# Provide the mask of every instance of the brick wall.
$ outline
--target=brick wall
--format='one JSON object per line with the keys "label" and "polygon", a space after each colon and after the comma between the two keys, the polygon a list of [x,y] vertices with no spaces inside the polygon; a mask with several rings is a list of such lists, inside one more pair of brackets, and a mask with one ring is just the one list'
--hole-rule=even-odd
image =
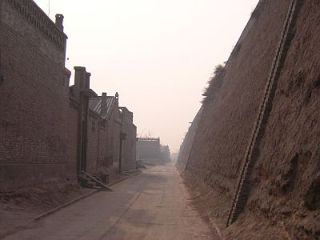
{"label": "brick wall", "polygon": [[133,113],[131,112],[126,108],[120,108],[121,110],[121,122],[122,126],[121,129],[121,133],[125,135],[125,137],[122,141],[122,149],[121,166],[121,170],[124,171],[135,169],[136,169],[136,127],[133,123]]}
{"label": "brick wall", "polygon": [[72,176],[76,177],[77,171],[77,160],[78,154],[77,156],[78,147],[77,149],[78,129],[78,120],[79,112],[78,114],[79,108],[79,104],[74,99],[70,98],[68,101],[68,109],[67,118],[69,120],[65,122],[65,123],[67,127],[66,132],[67,138],[68,143],[69,161],[72,162],[71,168],[67,172]]}
{"label": "brick wall", "polygon": [[[63,16],[58,14],[56,18],[56,24],[52,22],[33,1],[3,0],[0,3],[0,25],[1,29],[0,42],[0,168],[0,191],[8,191],[23,187],[60,181],[76,182],[77,174],[84,170],[92,174],[105,175],[110,171],[111,175],[119,172],[120,135],[122,124],[118,102],[118,94],[110,98],[112,103],[109,115],[105,115],[107,108],[100,112],[89,109],[91,99],[107,98],[106,94],[100,97],[90,89],[90,75],[84,67],[75,67],[75,85],[69,88],[71,72],[65,68],[65,62],[66,36],[63,32]],[[132,113],[128,112],[124,118],[124,130],[130,138],[125,143],[124,157],[127,170],[135,164],[130,161],[135,155],[135,140],[136,129],[132,122]],[[106,108],[108,102],[104,102]]]}
{"label": "brick wall", "polygon": [[88,133],[87,140],[87,168],[86,170],[87,172],[95,174],[97,170],[97,165],[99,154],[99,131],[100,133],[99,124],[100,116],[90,112],[89,116],[87,129]]}
{"label": "brick wall", "polygon": [[108,134],[106,120],[103,119],[98,115],[94,113],[90,113],[89,116],[88,126],[87,151],[87,172],[95,175],[100,172],[104,172],[109,167],[108,160]]}
{"label": "brick wall", "polygon": [[137,141],[137,158],[138,160],[142,160],[155,161],[160,160],[161,156],[160,151],[160,140],[159,138],[155,139],[150,139],[138,138]]}
{"label": "brick wall", "polygon": [[58,179],[75,178],[69,170],[74,168],[73,154],[68,146],[71,142],[68,133],[68,112],[69,108],[68,99],[68,88],[65,75],[65,44],[66,36],[61,32],[57,28],[33,2],[6,0],[1,2],[1,34],[0,38],[1,60],[1,73],[3,77],[0,87],[0,181],[1,190],[7,190],[32,184],[54,181]]}
{"label": "brick wall", "polygon": [[109,166],[108,163],[108,147],[107,149],[108,143],[108,136],[107,121],[105,120],[101,120],[98,125],[99,130],[98,137],[98,144],[99,142],[98,149],[97,164],[98,168],[97,171],[103,174],[105,174]]}
{"label": "brick wall", "polygon": [[110,124],[111,126],[112,135],[111,139],[112,143],[112,170],[114,173],[119,171],[120,163],[119,165],[120,153],[120,140],[121,124],[119,116],[119,112],[116,108],[114,121]]}

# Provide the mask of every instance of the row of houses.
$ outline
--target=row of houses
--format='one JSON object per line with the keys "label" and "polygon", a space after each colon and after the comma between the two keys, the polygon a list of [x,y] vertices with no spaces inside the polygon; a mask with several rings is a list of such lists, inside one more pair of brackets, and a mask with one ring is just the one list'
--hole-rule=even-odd
{"label": "row of houses", "polygon": [[136,127],[133,122],[133,114],[125,107],[119,107],[119,93],[110,96],[103,92],[100,96],[90,88],[91,74],[83,67],[74,67],[74,85],[70,87],[71,71],[65,67],[67,35],[63,32],[63,15],[57,13],[55,23],[31,0],[0,0],[0,7],[0,177],[0,192],[6,192],[25,187],[61,182],[76,183],[84,172],[101,178],[105,180],[121,172],[136,168]]}

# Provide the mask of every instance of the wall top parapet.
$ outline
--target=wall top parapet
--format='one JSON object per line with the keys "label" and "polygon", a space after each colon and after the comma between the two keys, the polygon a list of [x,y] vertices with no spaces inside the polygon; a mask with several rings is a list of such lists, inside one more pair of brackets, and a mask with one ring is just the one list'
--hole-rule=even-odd
{"label": "wall top parapet", "polygon": [[26,21],[35,26],[40,31],[51,41],[60,49],[65,49],[66,41],[67,37],[64,32],[60,30],[52,20],[42,10],[33,0],[5,0],[17,11],[26,19]]}
{"label": "wall top parapet", "polygon": [[160,140],[160,138],[138,138],[138,141],[143,142],[159,142]]}

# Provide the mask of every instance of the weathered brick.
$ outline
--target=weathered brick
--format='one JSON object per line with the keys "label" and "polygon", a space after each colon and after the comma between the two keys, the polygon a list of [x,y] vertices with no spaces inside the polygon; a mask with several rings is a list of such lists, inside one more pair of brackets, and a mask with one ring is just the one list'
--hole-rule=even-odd
{"label": "weathered brick", "polygon": [[[65,48],[66,36],[55,25],[38,7],[33,1],[19,2],[6,0],[1,2],[1,22],[0,48],[1,50],[0,73],[3,80],[0,86],[0,163],[1,172],[0,177],[1,191],[33,184],[64,179],[75,179],[74,169],[75,161],[72,150],[69,146],[75,141],[69,136],[75,135],[70,123],[68,85],[65,84]],[[16,7],[20,4],[23,8]]]}
{"label": "weathered brick", "polygon": [[[125,108],[120,114],[118,96],[108,97],[104,94],[100,98],[90,87],[90,75],[84,67],[75,67],[75,85],[69,88],[70,77],[71,73],[65,67],[66,36],[63,32],[63,15],[57,14],[55,24],[47,17],[33,1],[2,0],[0,4],[0,137],[0,191],[10,191],[18,188],[55,181],[71,181],[75,183],[78,175],[83,171],[98,175],[116,174],[120,171],[120,134],[125,133],[128,137],[123,143],[123,166],[125,170],[135,168],[135,150],[136,128],[133,124],[133,114]],[[90,99],[99,99],[112,100],[109,111],[104,101],[103,111],[99,112],[89,108]]]}

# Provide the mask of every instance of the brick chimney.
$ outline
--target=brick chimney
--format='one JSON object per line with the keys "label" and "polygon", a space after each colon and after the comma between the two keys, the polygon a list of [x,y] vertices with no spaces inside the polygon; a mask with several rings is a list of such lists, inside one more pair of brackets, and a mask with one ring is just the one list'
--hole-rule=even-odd
{"label": "brick chimney", "polygon": [[102,116],[106,116],[107,112],[107,93],[103,92],[105,93],[102,93],[101,102],[101,114]]}
{"label": "brick chimney", "polygon": [[86,73],[86,78],[85,85],[85,89],[90,89],[90,83],[91,73],[87,72]]}
{"label": "brick chimney", "polygon": [[119,104],[119,93],[117,92],[115,93],[115,97],[117,104],[118,106]]}
{"label": "brick chimney", "polygon": [[56,14],[55,17],[56,21],[55,19],[55,24],[60,31],[61,29],[62,33],[64,29],[63,23],[64,17],[62,14]]}
{"label": "brick chimney", "polygon": [[86,69],[85,67],[76,66],[74,67],[75,73],[75,87],[79,89],[80,90],[81,90],[85,89],[86,75],[87,74]]}
{"label": "brick chimney", "polygon": [[84,67],[76,66],[75,68],[74,66],[75,73],[74,90],[74,95],[78,100],[80,97],[80,92],[84,90],[86,87],[86,83],[87,75],[86,68]]}

